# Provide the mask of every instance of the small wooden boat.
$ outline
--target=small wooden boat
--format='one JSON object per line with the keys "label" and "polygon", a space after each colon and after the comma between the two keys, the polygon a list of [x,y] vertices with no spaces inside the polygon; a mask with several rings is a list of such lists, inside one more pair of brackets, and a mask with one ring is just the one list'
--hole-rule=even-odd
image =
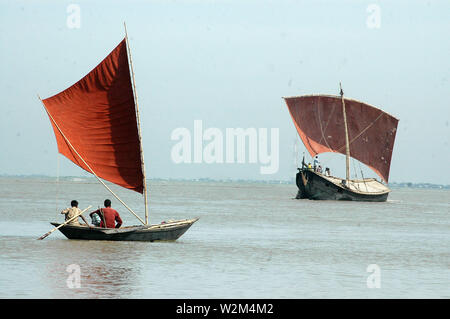
{"label": "small wooden boat", "polygon": [[[116,228],[103,228],[86,225],[80,226],[70,225],[67,220],[64,224],[50,223],[57,227],[40,238],[41,240],[58,228],[68,239],[99,240],[118,240],[149,241],[176,240],[187,231],[199,218],[179,220],[153,225],[149,224],[147,196],[147,188],[138,105],[130,50],[125,27],[125,38],[90,72],[80,80],[65,90],[51,97],[41,100],[52,125],[59,152],[78,166],[95,176],[100,183],[131,213],[144,225]],[[103,180],[108,181],[125,189],[137,192],[143,195],[145,210],[145,219],[141,218],[108,187]]]}
{"label": "small wooden boat", "polygon": [[[343,92],[341,87],[340,96],[326,95],[307,95],[284,98],[297,131],[309,154],[314,157],[321,153],[330,152],[340,153],[346,155],[346,178],[327,176],[319,169],[305,164],[304,158],[296,176],[296,183],[299,189],[296,199],[304,198],[322,200],[386,201],[390,190],[387,186],[393,149],[398,123],[398,119],[375,107],[359,101],[343,97]],[[378,175],[386,184],[372,178],[350,179],[350,158],[354,158],[365,164]]]}
{"label": "small wooden boat", "polygon": [[[167,222],[156,225],[146,225],[132,226],[117,228],[105,228],[82,225],[81,226],[65,225],[58,229],[69,239],[86,240],[98,240],[121,241],[144,241],[148,242],[161,241],[174,241],[184,234],[198,218],[195,219],[172,221]],[[50,223],[54,226],[57,227],[61,225],[60,223]]]}

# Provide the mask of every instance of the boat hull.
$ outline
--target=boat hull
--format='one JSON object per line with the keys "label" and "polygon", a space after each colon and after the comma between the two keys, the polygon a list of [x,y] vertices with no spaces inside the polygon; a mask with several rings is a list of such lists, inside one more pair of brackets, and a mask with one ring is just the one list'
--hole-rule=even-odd
{"label": "boat hull", "polygon": [[[120,241],[141,241],[145,242],[166,241],[175,241],[185,233],[199,218],[194,219],[172,222],[157,225],[122,227],[124,228],[113,229],[96,227],[80,226],[65,225],[59,228],[60,232],[64,234],[68,239],[85,240],[97,240]],[[56,227],[60,225],[59,223],[50,223]]]}
{"label": "boat hull", "polygon": [[[296,183],[299,189],[296,198],[299,199],[326,200],[339,200],[356,201],[379,202],[386,202],[390,190],[387,187],[373,179],[367,179],[372,184],[374,184],[381,189],[373,192],[367,191],[361,191],[353,190],[340,183],[335,182],[338,180],[342,181],[343,180],[332,177],[329,178],[321,174],[309,169],[299,169],[296,178]],[[361,186],[365,184],[360,181]]]}

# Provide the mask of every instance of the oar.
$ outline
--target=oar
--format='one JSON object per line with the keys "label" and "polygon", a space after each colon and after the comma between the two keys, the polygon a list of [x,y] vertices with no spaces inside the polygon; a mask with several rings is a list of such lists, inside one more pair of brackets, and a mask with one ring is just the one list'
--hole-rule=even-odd
{"label": "oar", "polygon": [[40,240],[41,240],[45,238],[51,234],[53,232],[61,227],[65,225],[76,218],[83,214],[85,211],[92,207],[93,206],[90,206],[88,207],[75,216],[74,216],[62,224],[56,227],[42,236],[37,239]]}

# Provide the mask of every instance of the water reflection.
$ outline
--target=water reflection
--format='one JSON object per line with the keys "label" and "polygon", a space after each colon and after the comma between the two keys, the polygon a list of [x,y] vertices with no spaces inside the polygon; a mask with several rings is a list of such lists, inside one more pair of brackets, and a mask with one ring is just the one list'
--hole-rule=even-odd
{"label": "water reflection", "polygon": [[[42,277],[47,283],[47,290],[53,298],[125,298],[132,293],[139,293],[138,288],[141,277],[140,255],[144,252],[144,245],[130,245],[130,243],[102,242],[91,242],[61,239],[54,240],[45,248],[43,244],[41,249],[45,249],[48,261],[45,266],[45,272],[42,272]],[[72,288],[68,281],[72,280],[76,274],[73,270],[68,272],[69,265],[79,266],[80,288]]]}

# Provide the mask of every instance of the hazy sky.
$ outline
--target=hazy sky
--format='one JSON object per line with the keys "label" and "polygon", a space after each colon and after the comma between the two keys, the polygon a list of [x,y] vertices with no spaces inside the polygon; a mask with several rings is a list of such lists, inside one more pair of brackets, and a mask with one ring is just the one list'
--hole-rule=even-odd
{"label": "hazy sky", "polygon": [[[315,93],[338,94],[341,80],[346,96],[377,106],[400,119],[393,155],[390,182],[422,182],[450,184],[449,116],[450,112],[450,1],[330,1],[108,1],[0,1],[0,91],[1,95],[0,138],[0,174],[84,175],[83,171],[57,153],[56,143],[49,120],[37,96],[45,98],[60,92],[80,79],[101,61],[124,37],[123,21],[127,23],[138,93],[147,174],[148,178],[200,178],[289,179],[295,176],[294,151],[296,143],[300,157],[305,149],[296,132],[282,97]],[[228,128],[279,128],[279,171],[274,175],[260,175],[260,163],[232,164],[175,164],[171,157],[171,151],[176,142],[170,139],[175,128],[186,128],[194,132],[194,120],[201,120],[204,128],[216,128],[224,132]],[[342,156],[332,154],[321,157],[336,172],[344,174]],[[79,9],[79,27],[73,26],[73,13],[71,3]]]}

